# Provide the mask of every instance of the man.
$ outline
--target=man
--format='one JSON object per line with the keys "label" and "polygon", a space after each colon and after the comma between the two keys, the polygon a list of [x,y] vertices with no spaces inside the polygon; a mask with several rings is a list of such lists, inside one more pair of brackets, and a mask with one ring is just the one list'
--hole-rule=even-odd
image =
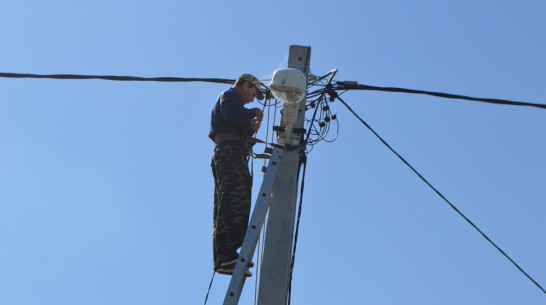
{"label": "man", "polygon": [[[234,87],[220,94],[211,115],[211,124],[209,136],[214,142],[215,148],[211,163],[212,171],[215,183],[213,221],[213,247],[214,271],[223,274],[232,274],[238,257],[237,249],[241,247],[247,229],[250,213],[252,180],[248,167],[249,146],[248,141],[259,128],[263,117],[263,112],[258,108],[248,109],[243,106],[253,101],[256,96],[261,101],[264,97],[260,89],[260,83],[257,78],[249,74],[242,74],[236,81]],[[246,270],[245,276],[252,276],[250,272]],[[252,261],[246,267],[253,267]]]}

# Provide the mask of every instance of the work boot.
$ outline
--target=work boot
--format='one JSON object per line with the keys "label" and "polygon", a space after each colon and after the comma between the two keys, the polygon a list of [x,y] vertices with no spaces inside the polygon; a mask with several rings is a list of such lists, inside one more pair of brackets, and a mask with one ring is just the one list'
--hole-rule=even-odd
{"label": "work boot", "polygon": [[[234,267],[238,259],[238,257],[235,258],[226,262],[220,264],[220,267],[229,265],[233,264]],[[247,268],[251,268],[254,267],[254,263],[252,261],[247,264]]]}
{"label": "work boot", "polygon": [[[236,265],[237,259],[231,261],[223,263],[220,266],[216,271],[217,273],[227,275],[232,275],[235,267]],[[250,277],[253,275],[252,274],[248,269],[246,270],[245,271],[245,277]]]}

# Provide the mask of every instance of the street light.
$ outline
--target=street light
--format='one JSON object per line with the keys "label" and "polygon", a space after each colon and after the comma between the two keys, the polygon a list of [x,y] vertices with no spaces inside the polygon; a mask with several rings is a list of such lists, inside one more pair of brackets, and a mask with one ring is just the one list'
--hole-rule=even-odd
{"label": "street light", "polygon": [[273,94],[277,99],[282,100],[286,103],[297,103],[302,100],[305,96],[307,89],[306,77],[304,73],[296,69],[290,68],[283,68],[275,71],[270,86],[271,90]]}
{"label": "street light", "polygon": [[279,137],[278,144],[284,144],[288,146],[299,145],[299,135],[292,140],[292,129],[297,120],[299,102],[303,100],[307,93],[307,80],[305,74],[297,69],[289,68],[283,68],[275,71],[271,82],[269,86],[274,96],[278,99],[284,101],[283,115],[281,121],[281,126],[285,126],[285,138]]}

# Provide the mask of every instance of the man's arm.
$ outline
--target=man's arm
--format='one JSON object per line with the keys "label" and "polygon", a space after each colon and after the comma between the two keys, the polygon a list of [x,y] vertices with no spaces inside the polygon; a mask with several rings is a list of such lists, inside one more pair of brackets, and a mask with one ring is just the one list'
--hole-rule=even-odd
{"label": "man's arm", "polygon": [[[220,110],[225,121],[231,124],[242,124],[247,123],[253,118],[257,116],[257,111],[254,109],[247,109],[236,100],[225,96],[222,97]],[[258,109],[260,112],[262,111]],[[262,115],[263,118],[263,112]]]}

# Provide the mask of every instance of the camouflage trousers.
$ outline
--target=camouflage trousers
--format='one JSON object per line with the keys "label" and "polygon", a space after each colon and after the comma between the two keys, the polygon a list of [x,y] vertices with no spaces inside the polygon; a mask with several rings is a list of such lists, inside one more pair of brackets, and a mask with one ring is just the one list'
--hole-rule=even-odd
{"label": "camouflage trousers", "polygon": [[251,204],[251,197],[252,179],[249,172],[247,159],[240,147],[236,145],[228,145],[216,149],[211,162],[211,166],[215,184],[214,195],[213,226],[213,247],[214,269],[216,270],[221,263],[237,258],[237,254],[236,250],[242,246],[243,240],[248,226]]}

